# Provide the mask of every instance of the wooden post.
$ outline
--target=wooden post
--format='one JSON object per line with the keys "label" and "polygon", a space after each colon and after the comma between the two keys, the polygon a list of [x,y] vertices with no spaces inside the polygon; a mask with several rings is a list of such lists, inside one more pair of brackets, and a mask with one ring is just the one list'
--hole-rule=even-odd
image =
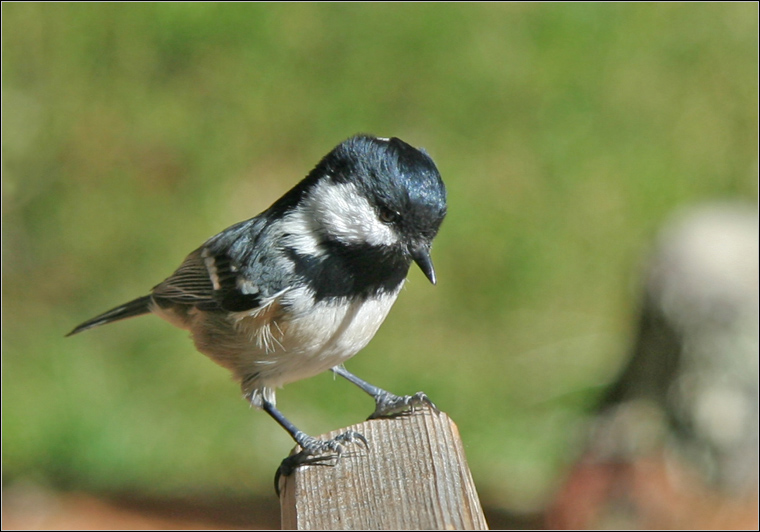
{"label": "wooden post", "polygon": [[462,443],[456,426],[445,413],[436,413],[426,408],[414,413],[389,419],[371,420],[321,436],[327,439],[349,430],[354,430],[364,435],[370,448],[365,449],[360,442],[347,445],[339,463],[335,466],[309,465],[300,467],[290,476],[280,478],[282,528],[300,530],[389,530],[434,529],[486,530],[487,526],[466,460]]}

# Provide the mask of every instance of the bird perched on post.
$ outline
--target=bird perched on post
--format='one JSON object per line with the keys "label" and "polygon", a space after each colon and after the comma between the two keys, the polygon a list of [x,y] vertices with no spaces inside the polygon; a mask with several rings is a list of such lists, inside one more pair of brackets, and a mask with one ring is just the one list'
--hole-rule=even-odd
{"label": "bird perched on post", "polygon": [[430,254],[431,246],[446,213],[446,190],[431,156],[397,138],[379,138],[360,134],[343,142],[326,155],[304,179],[260,215],[227,228],[190,253],[174,273],[145,295],[93,318],[76,327],[69,335],[125,318],[152,313],[190,332],[197,349],[233,373],[250,403],[273,417],[303,449],[287,463],[292,466],[340,457],[341,443],[366,440],[358,433],[348,432],[330,441],[318,440],[300,431],[275,407],[275,388],[330,370],[357,385],[375,399],[376,409],[370,417],[390,416],[425,404],[433,406],[424,393],[399,397],[369,384],[347,371],[342,364],[367,345],[383,322],[401,289],[413,260],[433,284],[437,282]]}

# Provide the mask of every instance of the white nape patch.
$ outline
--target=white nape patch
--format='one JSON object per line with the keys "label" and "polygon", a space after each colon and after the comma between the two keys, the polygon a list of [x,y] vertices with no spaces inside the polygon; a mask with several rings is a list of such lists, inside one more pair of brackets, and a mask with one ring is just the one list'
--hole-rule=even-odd
{"label": "white nape patch", "polygon": [[355,185],[348,183],[335,183],[326,179],[316,184],[298,207],[283,220],[283,231],[290,234],[288,244],[301,253],[316,256],[322,255],[325,251],[320,247],[321,235],[326,235],[345,244],[367,244],[377,246],[396,244],[399,239],[393,229],[379,219],[374,209],[367,199],[360,194]]}
{"label": "white nape patch", "polygon": [[376,137],[377,140],[385,142],[390,142],[390,138],[380,137]]}

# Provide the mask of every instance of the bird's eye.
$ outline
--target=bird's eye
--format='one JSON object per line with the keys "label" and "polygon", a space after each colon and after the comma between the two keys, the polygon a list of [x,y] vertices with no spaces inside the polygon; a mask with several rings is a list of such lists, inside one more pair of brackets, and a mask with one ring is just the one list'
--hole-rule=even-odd
{"label": "bird's eye", "polygon": [[393,223],[398,220],[399,216],[400,216],[398,212],[392,210],[387,208],[381,208],[379,215],[379,219],[384,223],[389,224]]}

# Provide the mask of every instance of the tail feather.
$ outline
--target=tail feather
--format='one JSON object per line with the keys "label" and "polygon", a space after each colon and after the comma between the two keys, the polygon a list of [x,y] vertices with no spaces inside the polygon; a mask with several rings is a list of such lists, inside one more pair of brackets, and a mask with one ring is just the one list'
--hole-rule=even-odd
{"label": "tail feather", "polygon": [[66,335],[67,337],[98,326],[112,322],[148,313],[150,312],[149,304],[151,300],[151,295],[141,297],[114,308],[91,319],[79,325]]}

